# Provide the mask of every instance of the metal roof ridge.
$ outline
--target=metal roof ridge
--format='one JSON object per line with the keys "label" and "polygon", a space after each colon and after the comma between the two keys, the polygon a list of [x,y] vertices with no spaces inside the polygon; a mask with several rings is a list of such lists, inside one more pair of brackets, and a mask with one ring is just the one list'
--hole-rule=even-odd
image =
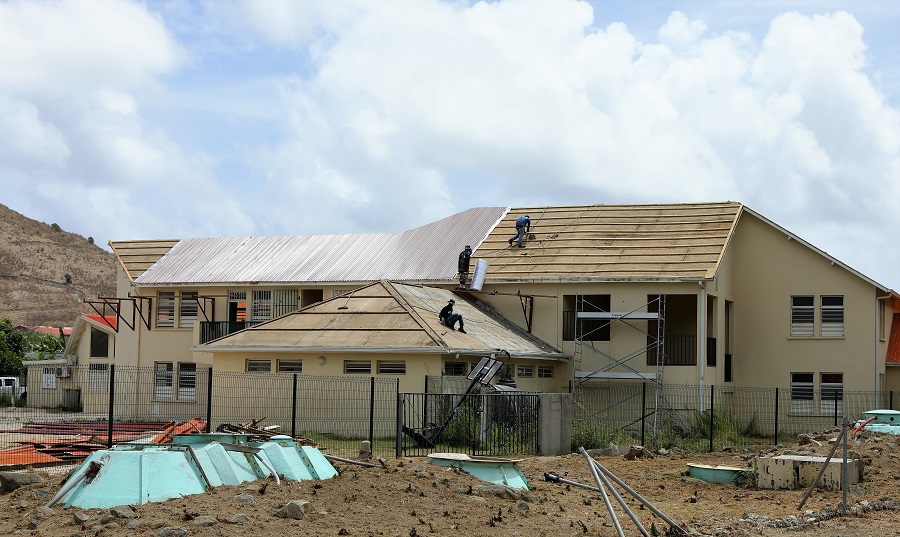
{"label": "metal roof ridge", "polygon": [[[418,313],[415,309],[398,291],[394,286],[394,282],[386,280],[381,280],[381,284],[388,292],[394,298],[433,341],[442,348],[448,348],[447,344],[440,335],[431,328]],[[398,284],[402,286],[407,284]]]}

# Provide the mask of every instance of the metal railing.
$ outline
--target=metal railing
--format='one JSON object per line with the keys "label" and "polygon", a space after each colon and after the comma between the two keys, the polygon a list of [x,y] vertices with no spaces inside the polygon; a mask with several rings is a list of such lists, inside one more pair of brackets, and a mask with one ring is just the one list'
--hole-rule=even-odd
{"label": "metal railing", "polygon": [[204,344],[208,342],[231,334],[250,327],[260,324],[265,321],[204,321],[200,323],[200,344]]}

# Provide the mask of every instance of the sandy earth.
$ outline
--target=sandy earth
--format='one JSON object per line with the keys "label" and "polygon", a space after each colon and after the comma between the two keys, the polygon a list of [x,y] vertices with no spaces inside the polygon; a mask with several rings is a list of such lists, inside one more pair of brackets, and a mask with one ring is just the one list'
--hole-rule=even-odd
{"label": "sandy earth", "polygon": [[[370,468],[336,462],[340,475],[328,481],[275,483],[259,481],[241,486],[216,488],[207,493],[161,503],[134,506],[134,518],[117,518],[108,511],[53,508],[53,513],[42,514],[39,509],[59,490],[63,476],[43,473],[44,481],[0,495],[0,534],[45,536],[108,535],[230,535],[245,533],[261,537],[272,537],[290,534],[376,536],[471,535],[475,536],[550,535],[617,535],[599,492],[544,481],[544,472],[554,472],[568,480],[586,484],[594,484],[587,462],[578,454],[556,457],[534,457],[519,463],[533,489],[523,494],[496,495],[483,488],[487,483],[453,469],[428,464],[427,459],[407,458],[385,461],[385,467]],[[805,490],[776,491],[709,483],[685,477],[688,462],[749,467],[751,458],[760,452],[670,453],[650,459],[627,460],[623,457],[602,457],[597,460],[659,508],[664,514],[695,535],[836,535],[847,536],[900,535],[900,484],[900,437],[868,433],[850,446],[866,460],[864,481],[850,489],[849,500],[853,513],[835,518],[830,510],[840,505],[841,491],[815,491],[801,512],[796,508]],[[791,444],[777,450],[777,454],[826,454],[829,439],[838,435],[836,430],[813,435],[823,446]],[[663,534],[669,526],[624,493],[631,507],[649,531],[651,523]],[[275,516],[277,510],[292,500],[308,500],[305,516],[300,520]],[[640,535],[633,523],[617,508],[624,535]]]}

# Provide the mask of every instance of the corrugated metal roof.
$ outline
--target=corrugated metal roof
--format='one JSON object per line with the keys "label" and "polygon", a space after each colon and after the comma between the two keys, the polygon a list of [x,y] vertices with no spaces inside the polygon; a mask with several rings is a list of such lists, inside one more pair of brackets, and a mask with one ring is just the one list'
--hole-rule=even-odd
{"label": "corrugated metal roof", "polygon": [[[561,207],[532,207],[511,209],[478,249],[478,257],[490,262],[486,281],[662,280],[707,278],[713,276],[742,209],[740,202],[656,205],[600,205]],[[526,241],[524,249],[507,243],[515,233],[515,220],[526,214],[532,219],[531,232],[536,239]]]}
{"label": "corrugated metal roof", "polygon": [[[262,324],[194,348],[201,352],[271,350],[341,350],[364,352],[368,350],[405,352],[488,353],[504,348],[514,357],[550,358],[563,361],[569,357],[529,334],[507,328],[504,324],[447,290],[394,282],[380,281],[345,295],[322,302]],[[453,310],[463,316],[466,334],[456,331],[441,324],[437,315],[451,297],[457,300]]]}
{"label": "corrugated metal roof", "polygon": [[410,281],[444,281],[452,279],[456,274],[458,254],[466,244],[476,245],[482,242],[506,211],[502,206],[471,209],[414,229],[398,233],[228,238],[199,238],[182,240],[135,280],[140,285],[173,285],[229,283],[366,282],[387,279]]}
{"label": "corrugated metal roof", "polygon": [[112,241],[108,243],[129,278],[134,281],[159,260],[174,246],[180,241],[176,240],[139,240],[137,241]]}

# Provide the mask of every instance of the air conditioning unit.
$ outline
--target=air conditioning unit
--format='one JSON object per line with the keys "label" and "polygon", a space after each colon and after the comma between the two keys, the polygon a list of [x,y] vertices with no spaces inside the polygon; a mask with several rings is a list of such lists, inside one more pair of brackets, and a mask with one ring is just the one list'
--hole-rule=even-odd
{"label": "air conditioning unit", "polygon": [[57,367],[56,370],[56,376],[60,378],[67,378],[71,376],[71,369],[68,367]]}

